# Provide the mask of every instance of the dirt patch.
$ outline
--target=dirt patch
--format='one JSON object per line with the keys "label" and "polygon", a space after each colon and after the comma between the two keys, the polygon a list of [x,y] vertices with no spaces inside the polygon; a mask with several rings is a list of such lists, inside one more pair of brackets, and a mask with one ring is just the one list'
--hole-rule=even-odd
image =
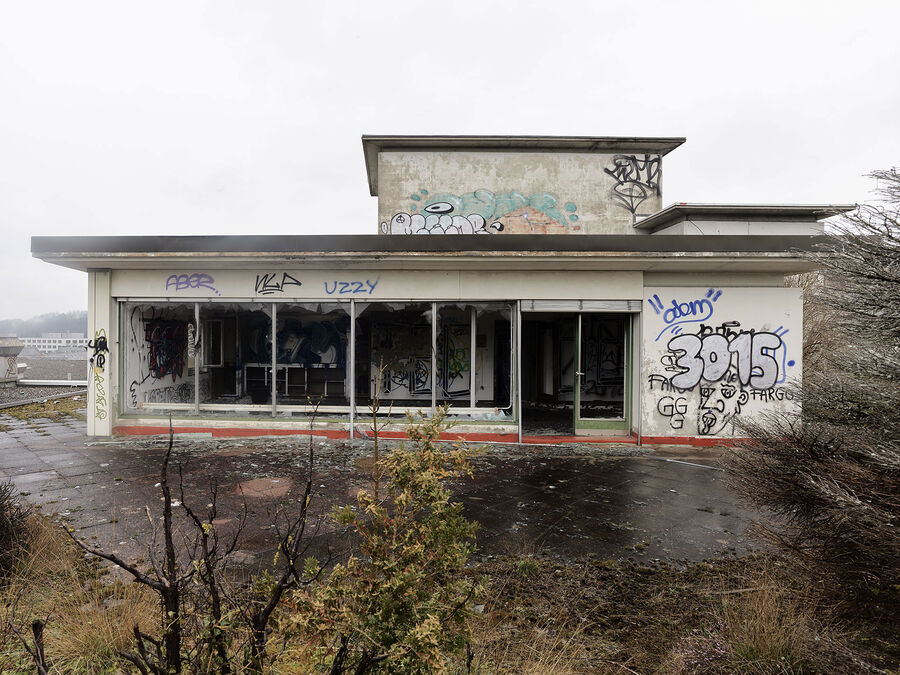
{"label": "dirt patch", "polygon": [[259,498],[274,499],[286,496],[290,491],[293,484],[292,480],[287,477],[279,477],[275,478],[261,478],[245,481],[239,484],[235,494],[242,495],[248,498]]}

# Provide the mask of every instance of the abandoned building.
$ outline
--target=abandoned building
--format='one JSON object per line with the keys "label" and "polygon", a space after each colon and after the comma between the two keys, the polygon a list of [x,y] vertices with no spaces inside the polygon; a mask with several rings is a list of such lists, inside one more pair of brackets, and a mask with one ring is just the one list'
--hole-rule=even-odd
{"label": "abandoned building", "polygon": [[378,197],[378,218],[369,235],[33,237],[32,254],[45,261],[85,271],[89,277],[89,435],[161,433],[172,419],[176,430],[236,434],[277,434],[308,431],[343,437],[369,435],[373,404],[398,433],[407,413],[449,405],[454,434],[482,440],[542,442],[552,439],[706,443],[737,435],[739,419],[795,404],[788,385],[802,374],[802,308],[800,290],[784,286],[784,277],[810,268],[803,256],[824,232],[823,219],[851,209],[844,205],[720,205],[679,203],[663,208],[662,171],[665,156],[685,141],[680,138],[364,136],[363,144],[370,194]]}

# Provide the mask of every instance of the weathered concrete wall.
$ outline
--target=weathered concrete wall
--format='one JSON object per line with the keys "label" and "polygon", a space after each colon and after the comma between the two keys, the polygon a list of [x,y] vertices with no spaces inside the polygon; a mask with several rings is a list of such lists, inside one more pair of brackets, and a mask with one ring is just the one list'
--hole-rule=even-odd
{"label": "weathered concrete wall", "polygon": [[0,338],[0,386],[7,385],[14,386],[18,379],[18,364],[17,360],[18,356],[24,347],[24,343],[16,338],[8,337]]}
{"label": "weathered concrete wall", "polygon": [[647,437],[741,436],[735,423],[767,411],[797,406],[786,384],[800,380],[802,370],[802,304],[800,288],[699,287],[649,287],[645,289],[643,310],[642,365],[640,378],[642,434]]}
{"label": "weathered concrete wall", "polygon": [[476,152],[446,151],[434,152],[382,151],[378,158],[379,232],[383,234],[535,234],[632,234],[635,218],[655,213],[661,206],[661,157],[657,154],[624,155],[600,153]]}
{"label": "weathered concrete wall", "polygon": [[641,299],[642,295],[642,273],[638,271],[567,271],[563,273],[553,271],[407,270],[358,270],[261,267],[256,270],[197,270],[189,272],[174,270],[117,270],[113,273],[112,292],[113,297],[185,299],[196,299],[272,301],[292,299],[332,300],[450,300],[578,299],[591,300]]}

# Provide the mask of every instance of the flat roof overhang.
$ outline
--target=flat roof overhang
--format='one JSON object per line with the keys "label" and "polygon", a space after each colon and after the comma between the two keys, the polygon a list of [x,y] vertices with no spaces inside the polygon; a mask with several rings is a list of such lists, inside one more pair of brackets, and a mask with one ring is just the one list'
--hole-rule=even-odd
{"label": "flat roof overhang", "polygon": [[620,137],[598,136],[486,136],[422,135],[362,135],[362,142],[369,187],[371,196],[378,196],[378,153],[384,151],[444,151],[449,150],[461,152],[541,152],[547,153],[564,152],[599,153],[656,153],[664,156],[685,142],[685,137]]}
{"label": "flat roof overhang", "polygon": [[839,204],[754,204],[750,205],[730,204],[676,203],[636,222],[633,228],[646,233],[651,233],[686,220],[717,221],[781,222],[814,222],[852,211],[857,205]]}
{"label": "flat roof overhang", "polygon": [[632,235],[424,235],[397,236],[373,235],[163,236],[140,236],[32,237],[32,255],[47,262],[78,270],[105,269],[258,268],[268,265],[305,265],[318,268],[417,269],[479,269],[592,270],[797,272],[813,269],[806,255],[827,239],[815,236],[743,235],[681,235],[659,236],[636,234]]}

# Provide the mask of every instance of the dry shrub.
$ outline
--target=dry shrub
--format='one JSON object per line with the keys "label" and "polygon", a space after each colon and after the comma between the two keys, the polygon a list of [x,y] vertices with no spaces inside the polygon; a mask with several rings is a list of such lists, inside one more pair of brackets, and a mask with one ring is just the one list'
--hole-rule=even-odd
{"label": "dry shrub", "polygon": [[893,169],[872,174],[879,182],[880,202],[862,207],[845,219],[837,234],[812,257],[823,273],[812,295],[826,320],[818,323],[819,334],[809,349],[812,361],[805,364],[802,391],[797,392],[803,411],[762,415],[741,426],[750,439],[730,452],[726,461],[732,484],[755,504],[767,510],[771,517],[763,526],[771,541],[783,546],[815,579],[823,581],[840,596],[879,610],[885,617],[895,612],[900,579],[900,416],[900,171]]}
{"label": "dry shrub", "polygon": [[769,567],[757,572],[744,580],[743,588],[720,588],[709,593],[717,602],[713,613],[714,627],[681,640],[660,672],[708,674],[731,673],[765,674],[774,673],[801,673],[808,667],[808,657],[817,640],[815,614],[816,602],[804,593],[787,587],[774,568]]}
{"label": "dry shrub", "polygon": [[722,675],[736,673],[751,675],[782,675],[806,673],[826,673],[841,674],[882,672],[870,664],[850,647],[850,633],[839,632],[820,596],[790,576],[791,566],[771,559],[765,566],[754,570],[742,579],[739,588],[728,588],[722,584],[707,593],[714,603],[711,615],[714,625],[681,640],[667,657],[658,672],[677,675]]}
{"label": "dry shrub", "polygon": [[88,563],[60,527],[41,515],[31,514],[24,523],[29,547],[20,553],[0,598],[0,609],[5,630],[0,636],[0,671],[11,671],[29,662],[21,645],[8,626],[14,606],[16,625],[27,623],[33,618],[48,619],[45,634],[47,656],[51,664],[56,664],[54,672],[69,673],[96,673],[111,672],[120,661],[115,653],[133,641],[131,630],[135,619],[150,622],[159,616],[159,604],[136,586],[119,584],[105,585],[100,580],[99,570]]}
{"label": "dry shrub", "polygon": [[22,505],[16,497],[16,488],[12,482],[7,482],[0,484],[0,583],[7,576],[20,556],[28,540],[28,531],[27,524],[30,511],[27,507]]}

